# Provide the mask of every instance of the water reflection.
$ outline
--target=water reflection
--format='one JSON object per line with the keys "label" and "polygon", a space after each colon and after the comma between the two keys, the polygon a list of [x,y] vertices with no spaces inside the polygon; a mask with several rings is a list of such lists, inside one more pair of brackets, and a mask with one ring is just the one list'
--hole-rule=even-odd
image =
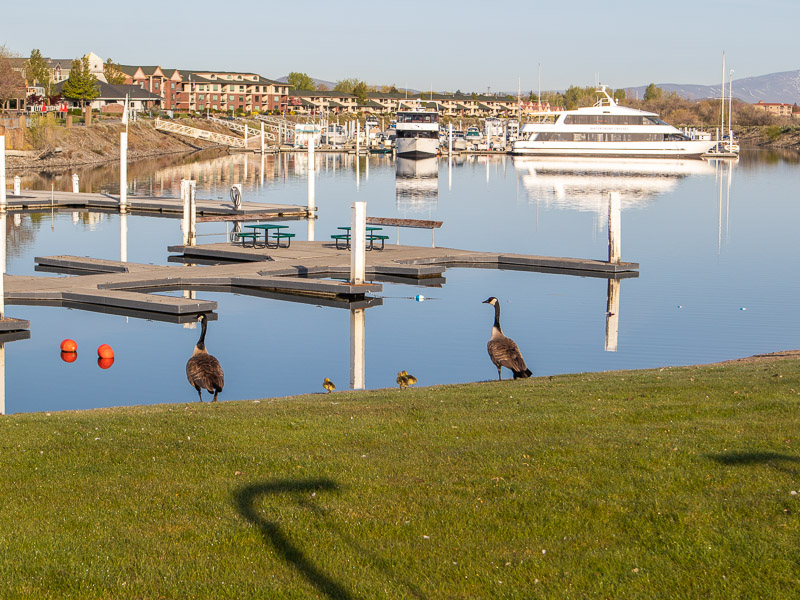
{"label": "water reflection", "polygon": [[586,158],[546,158],[514,157],[513,161],[525,191],[530,199],[559,209],[594,212],[603,220],[607,212],[607,192],[620,192],[623,210],[634,207],[642,207],[655,197],[672,191],[681,180],[693,175],[714,175],[715,166],[701,160],[620,159]]}
{"label": "water reflection", "polygon": [[435,156],[431,158],[417,159],[398,158],[396,166],[396,197],[397,207],[405,212],[426,212],[436,209],[438,201],[438,160]]}

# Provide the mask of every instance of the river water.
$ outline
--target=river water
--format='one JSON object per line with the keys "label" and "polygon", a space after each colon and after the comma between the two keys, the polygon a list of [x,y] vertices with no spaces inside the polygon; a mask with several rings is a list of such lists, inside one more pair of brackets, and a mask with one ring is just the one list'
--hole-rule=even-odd
{"label": "river water", "polygon": [[[386,156],[355,156],[317,153],[314,187],[317,207],[316,240],[326,239],[349,220],[351,201],[367,201],[367,215],[441,220],[445,224],[436,233],[436,246],[598,259],[607,259],[608,191],[620,192],[622,259],[640,263],[640,275],[615,283],[611,335],[607,333],[609,282],[603,278],[489,269],[450,268],[438,288],[384,283],[383,304],[366,310],[365,387],[393,387],[399,369],[416,375],[421,385],[487,380],[497,377],[486,351],[494,311],[481,302],[491,295],[501,299],[503,331],[515,340],[535,375],[704,363],[800,347],[798,248],[800,157],[797,153],[749,150],[736,163],[687,160],[617,160],[523,159],[504,156],[398,161]],[[190,326],[57,307],[7,306],[6,315],[31,320],[31,339],[5,344],[6,413],[197,401],[197,395],[187,382],[184,368],[200,332]],[[206,347],[221,361],[227,381],[220,400],[242,400],[321,391],[325,376],[346,390],[350,382],[350,310],[222,293],[196,292],[198,298],[218,301],[218,319],[210,322]],[[198,197],[227,198],[232,183],[243,183],[245,200],[305,205],[309,196],[307,155],[260,156],[203,154],[145,161],[129,166],[129,194],[178,196],[181,176],[198,180]],[[34,257],[61,254],[119,259],[122,251],[119,215],[82,212],[44,213],[9,216],[8,274],[34,275]],[[127,217],[127,260],[167,265],[167,246],[181,242],[180,220],[132,215]],[[113,166],[80,171],[82,191],[118,192],[118,170]],[[23,188],[71,190],[71,173],[23,176]],[[200,224],[199,243],[221,242],[226,234],[226,223]],[[429,230],[400,230],[400,243],[426,245],[432,242]],[[109,369],[98,368],[95,349],[104,342],[115,348],[116,360]],[[77,361],[62,362],[58,346],[65,337],[78,341]],[[305,221],[287,222],[299,240],[307,237]]]}

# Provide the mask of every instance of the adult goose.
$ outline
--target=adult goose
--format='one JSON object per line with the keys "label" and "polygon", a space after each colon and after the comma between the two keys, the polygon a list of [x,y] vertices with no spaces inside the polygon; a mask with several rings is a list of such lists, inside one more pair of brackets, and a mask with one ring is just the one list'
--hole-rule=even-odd
{"label": "adult goose", "polygon": [[201,335],[193,351],[192,357],[187,361],[186,372],[189,383],[197,390],[201,403],[202,399],[201,389],[205,389],[210,393],[214,394],[212,402],[217,401],[218,394],[224,388],[224,374],[218,359],[208,353],[205,347],[205,338],[207,330],[207,316],[203,314],[198,317],[202,327]]}
{"label": "adult goose", "polygon": [[491,297],[483,302],[494,306],[495,312],[495,318],[491,337],[487,345],[488,353],[493,364],[497,367],[499,380],[502,380],[501,371],[501,367],[505,367],[513,371],[513,379],[530,377],[533,373],[527,367],[519,349],[516,343],[510,338],[503,334],[500,324],[500,307],[499,302],[496,297]]}

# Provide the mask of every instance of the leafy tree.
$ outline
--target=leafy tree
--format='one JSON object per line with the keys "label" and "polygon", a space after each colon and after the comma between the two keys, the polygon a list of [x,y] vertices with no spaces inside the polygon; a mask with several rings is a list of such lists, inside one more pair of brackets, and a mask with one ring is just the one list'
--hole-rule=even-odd
{"label": "leafy tree", "polygon": [[69,77],[64,83],[62,90],[62,94],[67,98],[80,101],[81,106],[85,106],[86,102],[94,99],[99,96],[99,91],[97,85],[97,78],[90,70],[88,54],[81,59],[73,59]]}
{"label": "leafy tree", "polygon": [[113,85],[123,85],[127,80],[127,75],[120,70],[119,65],[113,62],[111,58],[108,58],[103,66],[103,72],[107,82]]}
{"label": "leafy tree", "polygon": [[657,100],[663,97],[663,90],[655,85],[656,84],[652,83],[647,86],[644,95],[644,101],[647,102],[653,100]]}
{"label": "leafy tree", "polygon": [[618,89],[614,91],[613,96],[614,99],[621,103],[622,102],[626,100],[627,94],[626,96],[626,91],[623,89]]}
{"label": "leafy tree", "polygon": [[317,87],[317,91],[330,91],[328,86],[324,84],[318,84]]}
{"label": "leafy tree", "polygon": [[16,56],[3,45],[0,48],[0,106],[3,110],[7,110],[9,100],[19,98],[25,97],[25,82],[21,74],[13,69],[11,59]]}
{"label": "leafy tree", "polygon": [[30,57],[25,64],[25,77],[32,86],[37,83],[44,88],[45,96],[49,96],[52,91],[52,75],[46,60],[43,57],[39,49],[35,49],[31,51]]}
{"label": "leafy tree", "polygon": [[354,88],[360,81],[354,78],[345,79],[337,81],[334,87],[334,91],[345,93],[353,93]]}
{"label": "leafy tree", "polygon": [[292,86],[297,90],[308,90],[315,91],[317,88],[312,78],[307,73],[291,72],[287,78],[287,83]]}
{"label": "leafy tree", "polygon": [[364,104],[368,98],[368,94],[370,90],[369,86],[363,81],[358,81],[353,88],[352,92],[357,98],[359,103]]}

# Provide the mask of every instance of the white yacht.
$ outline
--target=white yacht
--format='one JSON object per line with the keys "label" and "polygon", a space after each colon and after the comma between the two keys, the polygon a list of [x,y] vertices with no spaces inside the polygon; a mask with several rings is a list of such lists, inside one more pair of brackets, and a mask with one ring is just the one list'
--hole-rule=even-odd
{"label": "white yacht", "polygon": [[437,156],[439,148],[439,136],[438,111],[415,110],[413,111],[401,111],[397,113],[396,134],[396,155],[408,158],[421,158]]}
{"label": "white yacht", "polygon": [[551,118],[542,122],[528,123],[521,127],[519,138],[512,144],[512,154],[523,155],[646,157],[698,157],[709,150],[716,143],[710,140],[696,139],[659,119],[657,114],[619,106],[603,85],[599,91],[600,99],[593,107],[582,108],[554,113]]}

